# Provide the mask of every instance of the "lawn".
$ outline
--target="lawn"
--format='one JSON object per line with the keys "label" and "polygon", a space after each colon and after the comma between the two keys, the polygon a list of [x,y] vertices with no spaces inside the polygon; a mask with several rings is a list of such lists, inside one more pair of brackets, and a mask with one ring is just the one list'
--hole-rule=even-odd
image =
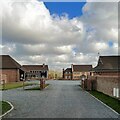
{"label": "lawn", "polygon": [[100,100],[104,103],[109,106],[113,109],[120,114],[120,100],[117,99],[109,96],[97,91],[90,91],[90,95],[91,94]]}
{"label": "lawn", "polygon": [[0,115],[4,114],[6,112],[11,109],[11,108],[10,104],[4,101],[0,101],[0,111],[3,111],[1,112],[0,113]]}
{"label": "lawn", "polygon": [[[20,87],[23,87],[23,82],[14,82],[10,83],[6,83],[4,87],[4,89],[2,85],[0,85],[0,90],[4,90],[3,89],[5,90],[12,89]],[[36,83],[24,83],[24,86],[27,86],[35,84]]]}
{"label": "lawn", "polygon": [[[35,87],[34,87],[26,89],[24,90],[41,90],[40,87],[41,86],[37,86]],[[45,88],[46,87],[50,84],[45,84]]]}

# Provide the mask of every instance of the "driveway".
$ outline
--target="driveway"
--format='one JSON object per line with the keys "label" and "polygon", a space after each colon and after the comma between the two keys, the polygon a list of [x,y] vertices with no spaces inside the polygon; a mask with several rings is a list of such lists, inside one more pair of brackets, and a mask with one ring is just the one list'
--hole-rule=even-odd
{"label": "driveway", "polygon": [[47,81],[50,85],[42,91],[26,91],[21,88],[11,90],[3,91],[3,100],[7,100],[11,102],[14,106],[16,108],[12,111],[6,116],[4,117],[13,118],[116,118],[119,116],[118,115],[108,108],[95,99],[88,93],[82,90],[79,86],[79,81],[55,81],[51,80],[53,81]]}

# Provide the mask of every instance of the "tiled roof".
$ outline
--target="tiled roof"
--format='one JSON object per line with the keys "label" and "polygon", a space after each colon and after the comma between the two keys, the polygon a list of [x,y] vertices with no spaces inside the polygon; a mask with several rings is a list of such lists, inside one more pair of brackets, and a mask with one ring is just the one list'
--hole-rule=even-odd
{"label": "tiled roof", "polygon": [[95,71],[109,71],[107,70],[112,71],[116,71],[120,70],[120,56],[100,56],[98,62],[97,66],[94,68],[92,69]]}
{"label": "tiled roof", "polygon": [[34,70],[48,70],[48,65],[23,65],[22,68],[27,71]]}
{"label": "tiled roof", "polygon": [[64,71],[67,72],[72,72],[72,68],[68,68]]}
{"label": "tiled roof", "polygon": [[92,69],[92,65],[73,65],[73,71],[78,72],[86,72],[91,70]]}
{"label": "tiled roof", "polygon": [[14,60],[11,56],[7,55],[0,55],[0,69],[14,69],[22,67],[21,66],[19,63]]}

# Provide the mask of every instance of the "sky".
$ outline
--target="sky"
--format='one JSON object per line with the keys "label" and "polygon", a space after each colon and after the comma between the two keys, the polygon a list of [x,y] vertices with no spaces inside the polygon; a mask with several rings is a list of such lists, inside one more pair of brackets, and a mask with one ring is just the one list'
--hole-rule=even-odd
{"label": "sky", "polygon": [[60,16],[64,14],[67,14],[69,19],[71,19],[75,17],[80,17],[82,14],[82,9],[86,2],[46,2],[44,3],[47,9],[49,9],[51,15],[56,14]]}
{"label": "sky", "polygon": [[2,35],[1,40],[0,47],[2,51],[1,54],[9,54],[22,65],[27,64],[42,64],[44,63],[49,65],[49,69],[60,70],[62,71],[62,68],[66,68],[71,66],[71,64],[92,64],[94,68],[97,64],[98,58],[98,51],[102,55],[118,55],[118,4],[114,2],[115,3],[105,2],[107,3],[101,2],[96,2],[76,3],[70,4],[72,3],[45,3],[40,1],[34,0],[18,0],[18,3],[14,0],[2,0],[0,6],[2,10],[0,13],[0,17],[2,21],[2,31],[1,29]]}

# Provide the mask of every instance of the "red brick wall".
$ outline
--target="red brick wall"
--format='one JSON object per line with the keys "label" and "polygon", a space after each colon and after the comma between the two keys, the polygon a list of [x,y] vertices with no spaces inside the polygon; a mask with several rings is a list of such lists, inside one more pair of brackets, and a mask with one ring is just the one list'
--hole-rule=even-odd
{"label": "red brick wall", "polygon": [[[73,75],[64,73],[64,79],[69,80],[73,79],[72,78],[72,76]],[[69,78],[66,78],[67,77]]]}
{"label": "red brick wall", "polygon": [[[19,81],[19,74],[17,69],[7,69],[5,70],[0,70],[0,75],[6,76],[6,82],[14,82]],[[2,79],[1,77],[0,81]]]}
{"label": "red brick wall", "polygon": [[120,84],[120,80],[118,76],[114,77],[116,76],[111,77],[113,76],[97,76],[97,90],[111,96],[113,96],[113,88],[119,88],[119,85],[117,84]]}
{"label": "red brick wall", "polygon": [[98,75],[107,76],[118,76],[118,74],[120,74],[120,72],[118,73],[119,72],[100,72],[98,73],[94,73],[94,75]]}
{"label": "red brick wall", "polygon": [[94,76],[88,76],[87,80],[86,78],[86,83],[85,83],[86,85],[86,89],[89,90],[96,90],[97,85],[96,80],[97,78]]}

